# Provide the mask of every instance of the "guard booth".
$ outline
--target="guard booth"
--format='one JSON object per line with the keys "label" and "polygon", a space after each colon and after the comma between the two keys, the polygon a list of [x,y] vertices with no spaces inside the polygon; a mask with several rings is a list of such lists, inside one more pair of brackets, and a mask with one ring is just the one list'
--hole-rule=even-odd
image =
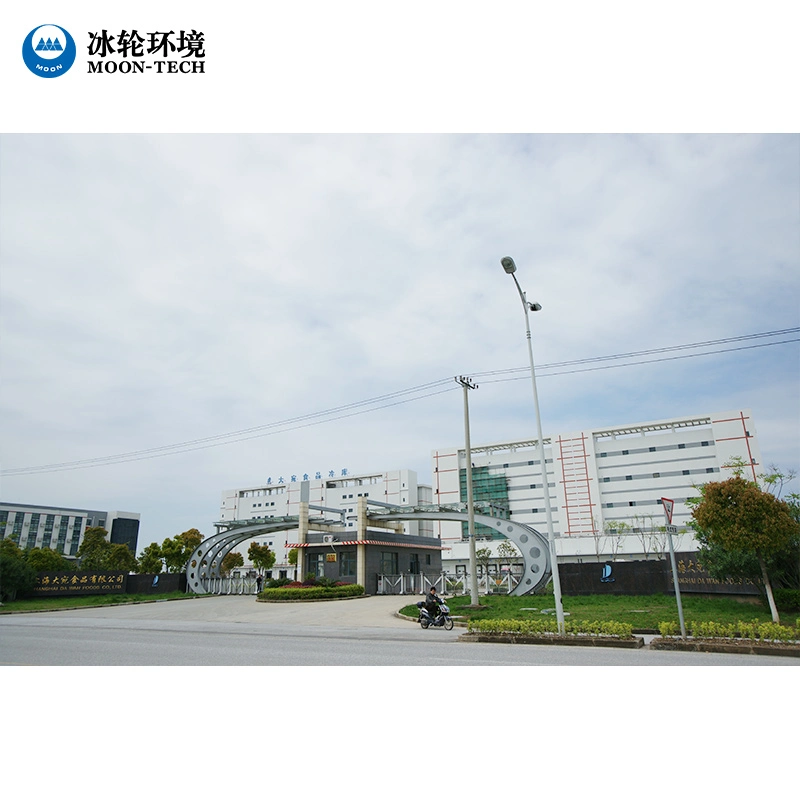
{"label": "guard booth", "polygon": [[289,545],[299,548],[298,559],[302,558],[303,569],[300,579],[310,574],[332,580],[363,585],[367,594],[377,594],[379,590],[379,576],[424,575],[440,576],[442,572],[442,546],[438,538],[412,536],[388,531],[377,532],[369,531],[364,539],[348,538],[348,534],[308,531],[305,542]]}

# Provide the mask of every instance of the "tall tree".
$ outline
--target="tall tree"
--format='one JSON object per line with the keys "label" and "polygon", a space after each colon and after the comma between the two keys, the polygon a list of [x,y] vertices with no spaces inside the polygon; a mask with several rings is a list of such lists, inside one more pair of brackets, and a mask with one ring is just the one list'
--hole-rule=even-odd
{"label": "tall tree", "polygon": [[74,562],[68,559],[55,550],[47,548],[40,548],[36,547],[26,552],[26,559],[29,565],[37,572],[63,572],[74,571],[75,567]]}
{"label": "tall tree", "polygon": [[276,555],[267,545],[260,545],[256,542],[252,542],[249,547],[248,552],[248,557],[253,565],[259,570],[270,570],[274,564],[276,559]]}
{"label": "tall tree", "polygon": [[183,571],[191,554],[202,541],[204,537],[196,528],[192,528],[170,539],[165,539],[161,546],[161,553],[169,573],[176,573]]}
{"label": "tall tree", "polygon": [[12,537],[8,536],[0,541],[0,597],[4,600],[13,601],[18,593],[31,589],[34,585],[36,577],[36,571],[27,562],[24,551],[20,549]]}
{"label": "tall tree", "polygon": [[160,574],[163,569],[163,564],[161,548],[155,541],[145,547],[139,557],[139,571],[146,574]]}
{"label": "tall tree", "polygon": [[107,569],[125,573],[135,572],[138,567],[138,561],[127,545],[123,544],[111,544],[107,554],[103,569]]}
{"label": "tall tree", "polygon": [[88,527],[85,532],[83,539],[77,553],[80,563],[80,569],[90,571],[102,570],[106,568],[106,561],[112,544],[107,540],[108,532],[103,527]]}
{"label": "tall tree", "polygon": [[231,551],[224,557],[220,566],[221,575],[227,576],[232,569],[243,566],[244,564],[244,560],[242,554],[236,551]]}
{"label": "tall tree", "polygon": [[773,620],[779,622],[779,614],[774,600],[767,562],[778,553],[789,548],[793,540],[800,535],[800,525],[794,518],[789,506],[769,492],[763,490],[755,483],[737,475],[725,481],[708,483],[701,487],[701,498],[692,511],[693,519],[709,544],[718,546],[731,553],[753,556],[758,562],[761,578]]}

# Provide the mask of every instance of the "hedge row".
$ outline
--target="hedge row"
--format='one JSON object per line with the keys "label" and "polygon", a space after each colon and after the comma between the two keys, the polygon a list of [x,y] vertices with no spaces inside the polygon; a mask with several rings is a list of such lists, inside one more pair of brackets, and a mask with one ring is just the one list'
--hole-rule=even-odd
{"label": "hedge row", "polygon": [[257,597],[266,600],[304,600],[333,599],[337,598],[359,596],[365,594],[364,587],[358,584],[347,584],[333,587],[310,586],[270,588],[263,590]]}
{"label": "hedge row", "polygon": [[[758,640],[765,641],[797,641],[799,634],[797,628],[789,627],[770,622],[760,622],[754,619],[752,622],[738,621],[736,623],[700,622],[689,621],[686,626],[687,635],[697,638],[714,638]],[[659,632],[662,637],[679,636],[679,626],[677,622],[671,621],[659,623]],[[800,620],[798,620],[798,627],[800,627]]]}
{"label": "hedge row", "polygon": [[[468,624],[468,630],[486,633],[514,633],[525,635],[558,634],[557,620],[551,617],[546,617],[541,619],[521,620],[508,619],[470,620]],[[573,635],[608,636],[623,639],[633,639],[633,625],[614,621],[588,621],[570,620],[565,622],[565,633]]]}

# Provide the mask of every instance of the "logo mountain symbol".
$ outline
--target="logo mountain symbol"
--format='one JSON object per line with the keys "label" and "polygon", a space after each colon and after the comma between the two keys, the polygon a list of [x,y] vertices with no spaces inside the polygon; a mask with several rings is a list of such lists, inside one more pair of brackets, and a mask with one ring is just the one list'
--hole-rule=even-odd
{"label": "logo mountain symbol", "polygon": [[64,51],[58,37],[55,38],[55,42],[48,37],[47,42],[44,41],[42,36],[35,49],[37,51]]}

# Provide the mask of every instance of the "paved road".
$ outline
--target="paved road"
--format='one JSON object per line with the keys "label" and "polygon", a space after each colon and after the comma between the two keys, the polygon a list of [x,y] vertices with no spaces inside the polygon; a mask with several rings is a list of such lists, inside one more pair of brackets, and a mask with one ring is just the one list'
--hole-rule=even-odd
{"label": "paved road", "polygon": [[100,666],[193,665],[224,666],[523,666],[527,665],[636,666],[692,665],[697,666],[795,666],[796,660],[787,658],[592,648],[465,643],[457,641],[462,630],[423,630],[417,625],[394,615],[407,601],[399,597],[374,597],[333,602],[285,604],[257,603],[252,596],[231,596],[32,614],[0,616],[0,663],[6,665]]}

